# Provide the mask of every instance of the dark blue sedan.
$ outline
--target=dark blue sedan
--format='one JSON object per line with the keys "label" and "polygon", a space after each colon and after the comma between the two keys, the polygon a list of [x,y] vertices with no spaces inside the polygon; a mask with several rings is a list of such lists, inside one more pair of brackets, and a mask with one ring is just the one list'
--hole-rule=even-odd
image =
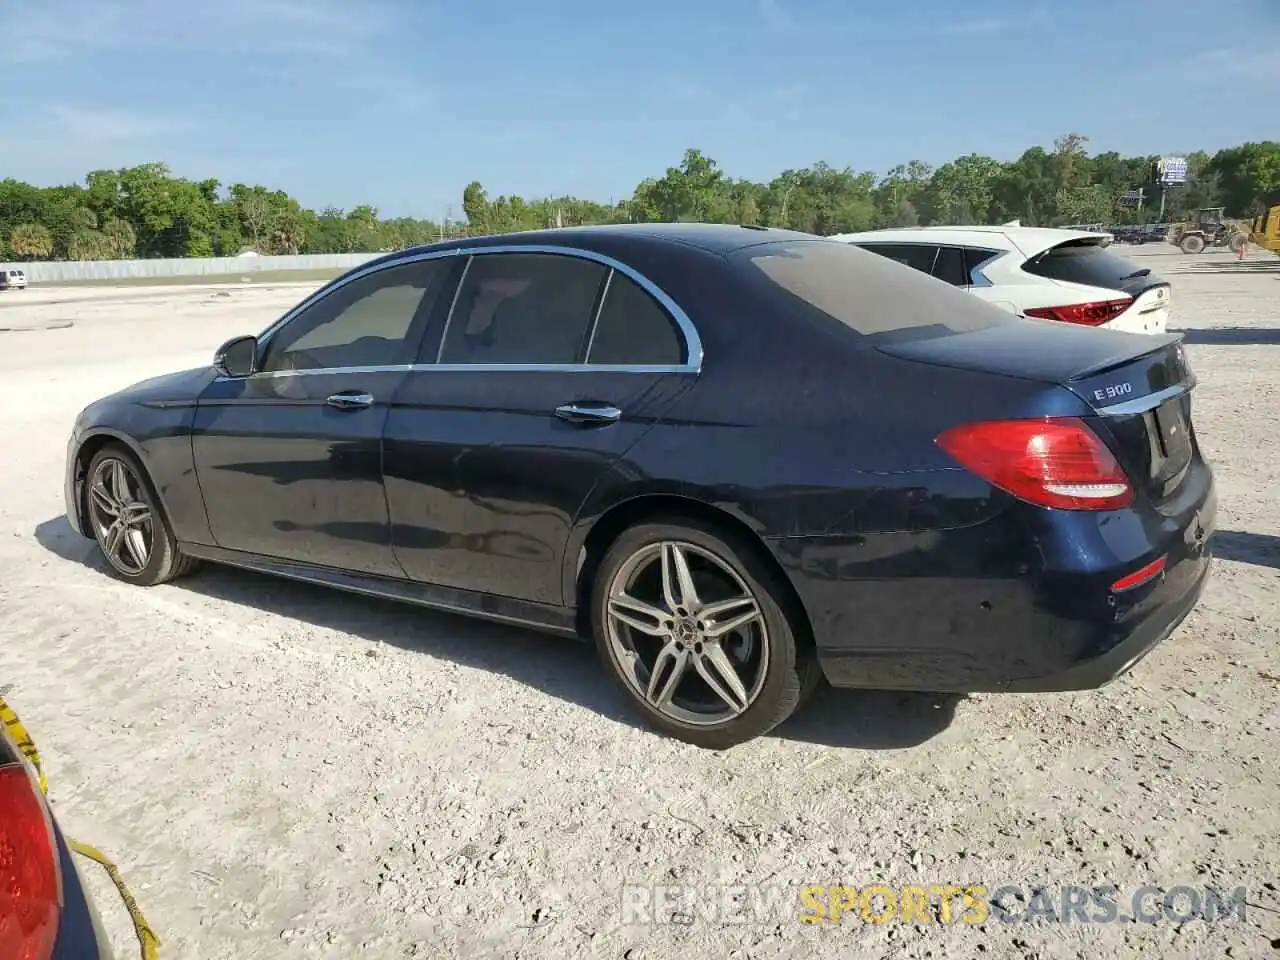
{"label": "dark blue sedan", "polygon": [[591,639],[626,696],[654,727],[704,747],[723,748],[763,734],[788,717],[823,678],[838,687],[952,691],[1047,691],[1097,687],[1124,672],[1171,633],[1195,605],[1209,570],[1216,495],[1192,425],[1193,376],[1176,335],[1138,336],[1015,317],[889,259],[806,234],[744,226],[649,224],[564,229],[451,241],[382,256],[323,286],[260,334],[229,340],[209,365],[156,378],[102,399],[82,411],[68,443],[67,514],[82,535],[97,539],[115,577],[142,586],[166,582],[205,560]]}

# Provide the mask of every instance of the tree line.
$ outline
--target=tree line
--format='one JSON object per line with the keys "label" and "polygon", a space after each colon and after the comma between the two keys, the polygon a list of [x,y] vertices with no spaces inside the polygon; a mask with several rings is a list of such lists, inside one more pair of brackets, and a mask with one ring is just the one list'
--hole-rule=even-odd
{"label": "tree line", "polygon": [[[804,169],[786,170],[766,183],[731,177],[699,149],[691,149],[661,177],[645,179],[621,202],[603,203],[572,197],[488,196],[482,184],[472,181],[462,192],[462,217],[456,222],[381,217],[373,207],[308,209],[284,191],[237,183],[226,187],[216,179],[191,180],[175,176],[164,162],[88,173],[83,183],[43,188],[12,179],[0,180],[0,260],[63,260],[230,256],[251,249],[264,254],[369,252],[401,249],[446,237],[572,225],[648,221],[726,222],[786,227],[820,235],[884,227],[1019,221],[1027,225],[1154,222],[1160,215],[1161,189],[1155,181],[1156,156],[1090,155],[1087,136],[1070,132],[1048,148],[1034,145],[1010,163],[973,153],[935,167],[916,160],[880,174],[820,162]],[[1164,220],[1182,219],[1203,207],[1225,206],[1228,217],[1251,217],[1269,203],[1280,202],[1280,141],[1262,141],[1187,155],[1188,180],[1164,194]]]}

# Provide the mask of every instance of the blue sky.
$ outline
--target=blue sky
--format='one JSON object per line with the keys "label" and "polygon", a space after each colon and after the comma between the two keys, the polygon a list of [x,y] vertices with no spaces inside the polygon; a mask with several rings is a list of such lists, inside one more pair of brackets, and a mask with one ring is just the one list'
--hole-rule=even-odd
{"label": "blue sky", "polygon": [[1005,159],[1072,129],[1087,134],[1091,151],[1170,152],[1280,136],[1280,0],[876,0],[287,0],[0,0],[0,174],[43,184],[78,181],[87,170],[163,159],[181,176],[263,183],[290,191],[308,206],[374,204],[383,215],[460,216],[462,187],[477,178],[491,194],[573,194],[603,200],[627,196],[638,181],[678,162],[685,147],[699,146],[732,175],[761,179],[820,160],[880,172],[913,158],[938,163],[972,150]]}

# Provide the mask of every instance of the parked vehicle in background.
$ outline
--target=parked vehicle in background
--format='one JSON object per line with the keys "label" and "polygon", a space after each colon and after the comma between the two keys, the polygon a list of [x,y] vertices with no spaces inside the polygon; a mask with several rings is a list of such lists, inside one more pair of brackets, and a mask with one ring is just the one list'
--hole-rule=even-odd
{"label": "parked vehicle in background", "polygon": [[68,845],[48,805],[34,770],[12,739],[6,724],[0,724],[0,957],[4,960],[110,960],[111,952]]}
{"label": "parked vehicle in background", "polygon": [[176,578],[203,560],[591,639],[624,696],[654,727],[703,747],[724,748],[767,732],[792,714],[823,676],[836,687],[1028,692],[1098,687],[1126,670],[1168,636],[1193,608],[1209,570],[1216,495],[1190,419],[1194,378],[1176,336],[1138,336],[1020,319],[887,259],[804,233],[723,224],[629,224],[549,230],[442,242],[377,258],[319,289],[261,333],[228,340],[208,365],[151,379],[96,401],[79,414],[69,438],[65,493],[69,522],[98,545],[113,576],[142,588]]}
{"label": "parked vehicle in background", "polygon": [[25,289],[27,286],[27,279],[23,270],[14,268],[10,269],[0,268],[0,290],[13,289]]}
{"label": "parked vehicle in background", "polygon": [[1129,224],[1110,226],[1100,232],[1109,232],[1114,236],[1115,242],[1139,245],[1158,242],[1169,242],[1172,228],[1172,224],[1162,223],[1153,223],[1149,224]]}
{"label": "parked vehicle in background", "polygon": [[1186,254],[1197,254],[1212,246],[1226,246],[1234,253],[1240,253],[1248,243],[1248,233],[1224,219],[1225,207],[1199,208],[1194,220],[1176,224],[1172,231],[1170,240]]}
{"label": "parked vehicle in background", "polygon": [[1142,334],[1163,334],[1167,328],[1171,306],[1171,284],[1110,251],[1114,236],[1104,232],[1004,225],[889,229],[836,235],[828,239],[855,245],[905,264],[962,289],[976,297],[1019,316]]}

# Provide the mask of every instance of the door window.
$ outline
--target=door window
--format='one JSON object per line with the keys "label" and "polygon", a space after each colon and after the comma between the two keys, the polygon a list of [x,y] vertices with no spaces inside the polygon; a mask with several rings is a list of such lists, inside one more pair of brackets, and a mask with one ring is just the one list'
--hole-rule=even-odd
{"label": "door window", "polygon": [[587,339],[608,268],[594,261],[576,257],[548,254],[503,253],[474,255],[463,279],[446,331],[440,362],[446,364],[571,364],[583,361]]}
{"label": "door window", "polygon": [[679,365],[685,362],[686,350],[683,337],[670,314],[648,292],[626,275],[615,270],[611,276],[591,340],[587,358],[588,364],[631,365]]}
{"label": "door window", "polygon": [[393,266],[345,284],[307,308],[277,332],[270,341],[260,369],[266,372],[293,370],[395,365],[413,362],[418,337],[448,272],[446,260],[432,260]]}

